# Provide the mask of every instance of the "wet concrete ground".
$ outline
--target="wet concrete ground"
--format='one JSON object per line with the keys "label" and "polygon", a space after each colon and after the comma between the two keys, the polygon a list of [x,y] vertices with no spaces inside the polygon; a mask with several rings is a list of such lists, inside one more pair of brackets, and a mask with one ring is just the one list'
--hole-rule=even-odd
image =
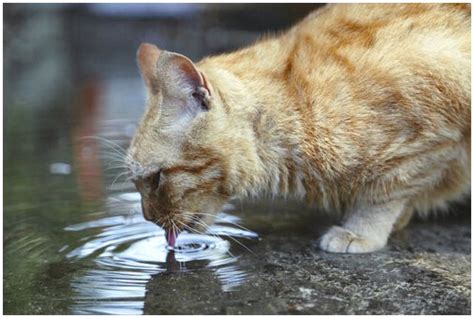
{"label": "wet concrete ground", "polygon": [[280,222],[268,223],[260,222],[263,233],[261,240],[247,244],[256,254],[246,253],[239,261],[239,266],[252,272],[247,283],[234,292],[223,293],[219,283],[211,273],[204,270],[198,274],[182,272],[156,275],[147,284],[144,313],[155,314],[470,314],[471,300],[470,221],[468,211],[457,216],[427,221],[416,221],[392,237],[385,249],[377,253],[353,255],[331,254],[319,250],[316,238],[329,223],[327,218],[321,217],[317,226],[318,217],[307,216],[297,220],[294,214],[285,214]]}

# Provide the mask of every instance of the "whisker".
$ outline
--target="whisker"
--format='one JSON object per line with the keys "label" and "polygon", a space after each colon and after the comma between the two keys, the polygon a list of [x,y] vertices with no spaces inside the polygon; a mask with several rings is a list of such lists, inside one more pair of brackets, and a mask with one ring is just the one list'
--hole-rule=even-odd
{"label": "whisker", "polygon": [[98,156],[102,159],[115,163],[120,163],[124,165],[128,165],[128,160],[131,160],[131,157],[123,155],[124,154],[108,153],[102,154],[102,153]]}
{"label": "whisker", "polygon": [[103,170],[104,172],[107,171],[114,169],[126,169],[128,173],[128,166],[120,165],[118,166],[114,166],[108,167]]}
{"label": "whisker", "polygon": [[125,159],[127,159],[129,155],[115,152],[111,152],[107,150],[105,151],[99,151],[98,154],[99,154],[101,158],[108,159],[117,159],[125,161]]}
{"label": "whisker", "polygon": [[[186,228],[193,231],[195,233],[203,235],[209,235],[218,238],[216,235],[208,232],[200,231],[191,227],[188,225],[178,220],[178,222]],[[191,220],[193,220],[192,217]]]}
{"label": "whisker", "polygon": [[[254,255],[256,256],[256,254],[246,246],[242,243],[233,237],[229,235],[223,233],[218,235],[223,235],[231,239],[238,244]],[[196,220],[196,222],[204,227],[208,230],[210,229],[210,226],[205,223],[204,221],[200,220]]]}
{"label": "whisker", "polygon": [[[116,178],[115,178],[110,186],[110,188],[112,188],[114,184],[120,177],[125,176],[128,172],[129,171],[125,171],[116,176]],[[127,177],[127,179],[130,179],[130,177]]]}
{"label": "whisker", "polygon": [[238,227],[243,230],[251,232],[253,232],[253,231],[237,223],[226,219],[217,215],[209,213],[195,212],[189,212],[187,213],[202,215],[207,215],[215,218],[219,220],[225,221],[225,222],[233,225]]}
{"label": "whisker", "polygon": [[102,158],[121,163],[126,167],[128,167],[128,162],[126,161],[131,161],[131,158],[128,152],[122,147],[116,143],[101,137],[95,136],[85,136],[78,139],[91,139],[100,141],[102,145],[109,147],[107,153],[99,152]]}
{"label": "whisker", "polygon": [[84,136],[79,138],[78,139],[78,140],[89,139],[94,139],[103,142],[104,144],[109,146],[110,148],[115,150],[120,153],[125,154],[128,152],[122,147],[118,144],[108,139],[97,136]]}

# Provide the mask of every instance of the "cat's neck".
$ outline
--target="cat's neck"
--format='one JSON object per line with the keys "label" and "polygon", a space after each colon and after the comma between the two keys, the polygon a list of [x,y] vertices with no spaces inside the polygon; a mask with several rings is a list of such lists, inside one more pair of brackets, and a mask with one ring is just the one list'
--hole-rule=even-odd
{"label": "cat's neck", "polygon": [[[216,84],[216,91],[221,99],[232,112],[235,120],[247,125],[251,131],[247,137],[248,144],[246,148],[251,147],[254,152],[248,154],[249,161],[253,163],[253,167],[240,167],[236,170],[246,171],[248,184],[242,183],[242,190],[247,194],[294,195],[300,197],[307,197],[307,188],[303,181],[308,179],[308,174],[315,174],[312,166],[308,165],[307,150],[302,144],[305,140],[305,129],[301,112],[295,111],[295,107],[299,107],[304,104],[303,95],[296,91],[289,89],[291,84],[285,74],[286,62],[284,49],[279,47],[279,43],[273,43],[265,43],[267,51],[277,50],[274,55],[266,58],[255,51],[238,52],[232,55],[216,58],[207,69]],[[250,194],[247,189],[254,189]],[[235,165],[242,164],[236,161]],[[256,66],[251,67],[252,63]]]}

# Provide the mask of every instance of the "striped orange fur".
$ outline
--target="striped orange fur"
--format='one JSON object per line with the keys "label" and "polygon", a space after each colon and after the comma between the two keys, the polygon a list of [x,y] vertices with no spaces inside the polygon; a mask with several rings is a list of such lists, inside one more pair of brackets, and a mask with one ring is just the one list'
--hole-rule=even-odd
{"label": "striped orange fur", "polygon": [[[150,44],[143,44],[139,49],[138,62],[148,90],[147,109],[129,150],[130,168],[144,202],[145,216],[165,227],[176,226],[183,230],[186,225],[198,227],[189,217],[189,213],[215,213],[229,200],[236,197],[269,195],[294,196],[303,199],[331,213],[343,213],[345,217],[343,226],[331,228],[321,241],[321,248],[331,252],[368,252],[382,248],[394,226],[405,224],[414,211],[423,213],[440,208],[470,192],[471,91],[470,72],[470,4],[339,4],[327,6],[314,12],[282,35],[267,38],[237,52],[206,58],[196,64],[179,54],[163,51]],[[160,173],[159,184],[154,186],[150,177]],[[212,222],[212,217],[206,216],[203,221]]]}

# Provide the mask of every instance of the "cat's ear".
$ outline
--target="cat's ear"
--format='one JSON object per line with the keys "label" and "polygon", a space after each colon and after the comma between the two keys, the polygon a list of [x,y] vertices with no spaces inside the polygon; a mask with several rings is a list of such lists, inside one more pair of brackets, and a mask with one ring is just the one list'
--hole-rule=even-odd
{"label": "cat's ear", "polygon": [[148,89],[154,92],[158,90],[158,83],[157,62],[162,52],[158,47],[152,44],[146,43],[142,43],[139,47],[137,53],[137,61],[144,81]]}
{"label": "cat's ear", "polygon": [[166,56],[162,59],[166,59],[167,77],[166,83],[167,91],[170,95],[186,101],[192,107],[197,107],[207,111],[209,107],[209,101],[211,94],[210,86],[203,73],[200,72],[189,58],[177,53],[166,52]]}
{"label": "cat's ear", "polygon": [[163,101],[161,105],[161,117],[165,127],[171,131],[180,132],[185,131],[190,122],[199,114],[208,111],[210,107],[211,93],[211,88],[203,73],[200,72],[190,59],[180,54],[164,51],[159,58],[157,68],[160,81],[160,88],[163,94]]}

